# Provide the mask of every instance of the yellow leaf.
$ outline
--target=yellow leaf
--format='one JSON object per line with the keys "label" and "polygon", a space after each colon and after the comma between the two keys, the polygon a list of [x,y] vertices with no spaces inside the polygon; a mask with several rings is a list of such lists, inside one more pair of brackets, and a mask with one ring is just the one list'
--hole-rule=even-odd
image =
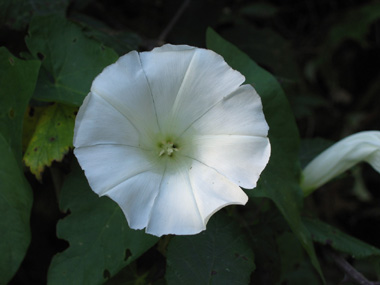
{"label": "yellow leaf", "polygon": [[28,106],[26,111],[24,115],[23,125],[22,146],[22,150],[24,154],[32,138],[36,128],[37,124],[42,113],[48,106],[42,106],[44,107],[38,106]]}
{"label": "yellow leaf", "polygon": [[50,166],[53,161],[61,161],[65,155],[72,146],[75,117],[77,111],[77,107],[68,106],[63,104],[54,104],[43,110],[38,121],[37,125],[28,145],[23,159],[25,163],[38,180],[41,180],[41,176],[43,171],[46,166]]}

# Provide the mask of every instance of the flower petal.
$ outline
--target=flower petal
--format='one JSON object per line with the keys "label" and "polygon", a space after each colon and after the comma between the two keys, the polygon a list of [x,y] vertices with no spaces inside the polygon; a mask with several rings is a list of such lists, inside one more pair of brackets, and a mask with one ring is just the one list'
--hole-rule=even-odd
{"label": "flower petal", "polygon": [[194,131],[198,134],[214,135],[218,135],[222,134],[227,135],[236,135],[257,136],[266,137],[269,129],[264,117],[261,100],[254,88],[250,85],[243,85],[229,96],[225,98],[216,105],[196,121],[193,123],[192,128],[188,131]]}
{"label": "flower petal", "polygon": [[162,173],[147,171],[149,172],[144,172],[132,177],[116,186],[105,194],[118,203],[127,218],[129,226],[134,229],[140,229],[145,228],[148,224],[150,215],[155,199],[158,194],[159,188],[162,178]]}
{"label": "flower petal", "polygon": [[[76,147],[87,146],[101,144],[122,144],[134,146],[138,146],[139,142],[139,138],[137,130],[134,127],[124,116],[109,104],[101,97],[94,93],[90,93],[86,96],[85,100],[78,113],[75,125],[73,145]],[[99,129],[103,130],[100,133]]]}
{"label": "flower petal", "polygon": [[248,197],[242,189],[214,170],[197,161],[193,161],[191,169],[189,169],[189,174],[193,192],[196,198],[198,208],[205,223],[206,224],[211,216],[213,214],[225,206],[234,204],[245,205],[248,200]]}
{"label": "flower petal", "polygon": [[[156,232],[155,228],[162,228],[163,220],[167,229],[167,233],[173,232],[176,234],[187,234],[196,233],[204,229],[211,215],[223,207],[233,204],[245,204],[248,199],[247,195],[236,185],[232,183],[214,170],[196,161],[185,159],[189,162],[189,174],[182,172],[182,181],[176,176],[178,172],[174,174],[169,170],[161,184],[162,177],[162,173],[147,171],[132,177],[116,186],[104,194],[118,203],[127,218],[130,227],[134,229],[141,229],[145,227],[149,224],[148,232],[160,236],[162,232]],[[178,225],[172,223],[165,215],[166,213],[170,219],[175,212],[177,217],[182,217],[181,228],[188,228],[187,223],[191,223],[193,230],[190,232],[178,232]],[[175,193],[179,192],[177,199],[168,199],[163,195],[155,201],[160,190],[172,197],[171,190]],[[159,213],[151,212],[155,202],[155,209],[159,209]],[[171,185],[171,189],[167,189],[167,185]],[[164,205],[160,205],[160,201],[164,201]],[[200,222],[199,218],[204,221]],[[184,189],[183,193],[180,189]]]}
{"label": "flower petal", "polygon": [[157,166],[155,162],[149,159],[151,157],[151,153],[135,147],[131,147],[123,145],[97,145],[93,146],[75,148],[74,152],[86,176],[93,191],[100,195],[104,195],[106,192],[127,179],[145,171],[151,170],[155,170]]}
{"label": "flower petal", "polygon": [[364,131],[349,136],[336,143],[320,154],[307,165],[303,171],[303,179],[301,185],[305,196],[313,192],[313,190],[321,186],[335,177],[354,166],[356,164],[363,161],[369,162],[375,170],[380,173],[380,131]]}
{"label": "flower petal", "polygon": [[165,45],[150,52],[132,52],[122,57],[114,64],[108,67],[94,80],[90,94],[86,97],[77,117],[74,136],[75,154],[86,175],[92,189],[100,195],[107,195],[119,204],[132,228],[139,229],[146,227],[146,232],[159,236],[166,234],[195,234],[204,230],[211,215],[224,206],[232,204],[246,204],[248,197],[238,186],[253,188],[269,159],[270,145],[267,137],[268,129],[262,110],[261,100],[250,85],[241,86],[245,79],[243,75],[229,67],[222,57],[209,50],[185,46]]}
{"label": "flower petal", "polygon": [[175,234],[180,235],[195,234],[205,229],[205,225],[199,211],[187,170],[190,165],[186,167],[182,164],[178,165],[173,161],[166,170],[160,185],[160,189],[153,206],[146,232],[158,236],[166,234]]}
{"label": "flower petal", "polygon": [[117,110],[124,115],[137,130],[139,130],[141,135],[144,136],[158,131],[156,114],[151,91],[144,72],[142,68],[139,55],[136,51],[133,51],[119,58],[117,62],[105,68],[95,79],[92,84],[91,91],[100,96]]}
{"label": "flower petal", "polygon": [[268,138],[261,137],[230,135],[204,135],[202,136],[193,136],[192,141],[188,141],[183,147],[181,154],[198,161],[212,168],[229,179],[234,183],[248,189],[254,188],[261,173],[269,161],[270,151],[270,144]]}
{"label": "flower petal", "polygon": [[151,87],[156,108],[158,120],[161,128],[167,127],[161,131],[165,131],[174,130],[176,133],[184,131],[188,126],[226,96],[235,91],[245,80],[244,76],[227,65],[223,58],[212,51],[184,46],[176,47],[170,45],[166,45],[151,52],[144,52],[140,54],[142,65]]}
{"label": "flower petal", "polygon": [[173,51],[177,51],[192,50],[197,49],[197,48],[187,45],[178,45],[166,44],[159,47],[154,48],[151,52],[160,52]]}

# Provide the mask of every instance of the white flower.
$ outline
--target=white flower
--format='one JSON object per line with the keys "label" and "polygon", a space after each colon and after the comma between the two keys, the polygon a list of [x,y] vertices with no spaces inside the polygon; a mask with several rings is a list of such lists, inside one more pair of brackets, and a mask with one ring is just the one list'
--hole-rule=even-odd
{"label": "white flower", "polygon": [[349,136],[336,143],[326,150],[321,153],[308,164],[303,171],[303,179],[301,185],[305,195],[309,195],[314,190],[352,167],[356,164],[363,161],[368,163],[378,172],[380,172],[380,131],[364,131]]}
{"label": "white flower", "polygon": [[76,121],[74,138],[75,154],[94,192],[108,196],[120,205],[132,229],[146,228],[146,232],[158,236],[165,234],[195,234],[205,229],[210,216],[223,207],[232,204],[245,204],[249,198],[238,186],[253,189],[270,156],[270,145],[267,137],[268,127],[264,117],[260,98],[251,85],[241,85],[245,79],[240,73],[230,68],[222,57],[211,51],[187,46],[165,45],[150,52],[139,52],[133,51],[121,57],[116,63],[109,66],[94,80],[91,89],[79,111]]}

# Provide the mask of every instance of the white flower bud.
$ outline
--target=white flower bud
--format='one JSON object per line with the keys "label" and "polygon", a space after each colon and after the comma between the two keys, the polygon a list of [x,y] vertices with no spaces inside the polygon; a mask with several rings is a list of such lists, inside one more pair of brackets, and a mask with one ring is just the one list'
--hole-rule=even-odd
{"label": "white flower bud", "polygon": [[308,164],[303,171],[303,179],[301,184],[305,197],[311,193],[316,189],[340,174],[357,164],[364,161],[368,163],[378,172],[380,172],[380,131],[364,131],[349,136],[336,143],[321,153]]}

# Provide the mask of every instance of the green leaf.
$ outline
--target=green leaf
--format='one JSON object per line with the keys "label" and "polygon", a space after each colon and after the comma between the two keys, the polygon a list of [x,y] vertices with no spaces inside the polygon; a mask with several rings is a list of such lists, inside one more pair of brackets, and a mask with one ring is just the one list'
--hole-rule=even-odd
{"label": "green leaf", "polygon": [[116,53],[111,49],[105,47],[97,41],[87,38],[80,27],[59,16],[39,16],[32,19],[29,29],[29,35],[26,39],[27,46],[33,56],[42,60],[42,67],[34,96],[35,99],[59,102],[79,106],[90,90],[91,84],[93,80],[102,70],[105,67],[116,61],[118,57]]}
{"label": "green leaf", "polygon": [[[249,227],[249,231],[251,239],[252,248],[255,255],[255,262],[256,268],[251,280],[253,284],[274,284],[279,280],[281,273],[281,258],[279,253],[276,239],[281,231],[288,230],[287,223],[280,213],[274,208],[275,206],[269,199],[251,199],[246,206],[251,206],[248,204],[254,204],[253,207],[260,207],[261,211],[256,215],[257,221],[253,221],[249,216],[245,218],[246,221],[254,224]],[[261,202],[255,203],[258,200]]]}
{"label": "green leaf", "polygon": [[299,153],[301,166],[303,168],[309,163],[318,155],[329,147],[333,145],[335,143],[332,141],[321,138],[314,138],[312,139],[305,139],[301,141],[300,150],[300,155]]}
{"label": "green leaf", "polygon": [[34,133],[29,143],[24,156],[24,161],[26,166],[30,167],[31,172],[41,181],[41,175],[45,167],[46,166],[50,166],[53,161],[61,161],[72,145],[75,120],[75,116],[77,111],[77,107],[68,106],[60,104],[55,104],[46,108],[41,114]]}
{"label": "green leaf", "polygon": [[293,233],[285,232],[277,237],[277,242],[281,258],[281,276],[280,281],[276,284],[301,284],[316,285],[320,284],[318,277],[309,261],[306,256],[304,251],[302,247]]}
{"label": "green leaf", "polygon": [[[6,10],[2,13],[0,12],[5,19],[7,25],[11,28],[15,30],[24,30],[27,26],[31,19],[33,15],[45,15],[54,13],[55,14],[59,13],[64,17],[69,1],[67,0],[35,0],[31,1],[27,0],[14,0],[8,1],[8,0],[4,3],[9,2]],[[5,1],[0,1],[0,8],[4,8],[5,4],[1,4]],[[1,17],[0,22],[1,24]]]}
{"label": "green leaf", "polygon": [[272,4],[263,2],[258,2],[260,3],[255,3],[249,4],[243,7],[240,11],[243,15],[250,16],[256,18],[271,18],[275,16],[277,14],[278,10],[277,6],[276,6]]}
{"label": "green leaf", "polygon": [[207,227],[207,230],[195,236],[177,236],[172,239],[169,244],[167,254],[167,266],[166,279],[169,284],[240,284],[248,284],[252,273],[255,268],[253,253],[248,242],[236,221],[228,217],[221,212],[212,217]]}
{"label": "green leaf", "polygon": [[367,45],[367,36],[370,30],[371,25],[380,18],[380,2],[376,1],[372,1],[371,3],[366,4],[361,7],[356,7],[353,9],[349,10],[339,22],[331,28],[329,35],[327,44],[332,48],[336,48],[345,40],[351,39],[357,41],[363,45]]}
{"label": "green leaf", "polygon": [[256,28],[249,22],[243,21],[235,24],[233,27],[224,30],[222,36],[240,48],[240,49],[251,57],[256,59],[257,63],[268,68],[273,72],[284,82],[289,83],[295,80],[300,80],[301,77],[298,68],[294,54],[294,50],[290,42],[277,33],[273,29],[267,28]]}
{"label": "green leaf", "polygon": [[12,0],[2,0],[4,1],[0,1],[0,27],[2,27],[2,26],[6,20],[12,4]]}
{"label": "green leaf", "polygon": [[330,28],[329,33],[324,44],[320,48],[319,56],[316,58],[315,62],[316,66],[321,70],[317,73],[323,76],[325,82],[328,86],[329,90],[339,89],[343,88],[337,83],[341,81],[341,74],[338,74],[335,55],[340,52],[339,47],[346,41],[353,41],[359,44],[364,48],[368,48],[372,45],[370,39],[369,35],[371,31],[371,27],[375,25],[380,18],[380,2],[375,0],[369,3],[364,3],[346,11],[344,15],[338,18],[337,22]]}
{"label": "green leaf", "polygon": [[23,153],[25,153],[30,141],[34,134],[37,124],[42,113],[47,107],[45,106],[28,106],[24,116],[23,126],[22,143],[22,149]]}
{"label": "green leaf", "polygon": [[60,207],[62,211],[69,212],[68,216],[58,222],[57,233],[59,237],[68,241],[70,245],[65,251],[54,256],[48,272],[48,283],[56,285],[63,284],[102,284],[117,273],[124,267],[137,258],[157,242],[158,238],[146,234],[142,231],[133,230],[129,228],[126,219],[119,206],[107,197],[99,198],[90,188],[82,170],[76,164],[72,172],[65,181],[60,197]]}
{"label": "green leaf", "polygon": [[141,42],[141,38],[136,34],[130,31],[123,29],[123,31],[117,31],[112,29],[103,22],[94,18],[84,14],[76,13],[73,17],[75,21],[79,22],[84,28],[84,34],[88,37],[94,39],[115,50],[119,55],[123,55],[133,50],[137,50]]}
{"label": "green leaf", "polygon": [[0,151],[1,155],[0,166],[0,209],[1,213],[0,228],[0,250],[1,254],[0,259],[0,284],[7,284],[16,272],[22,261],[25,255],[31,240],[30,225],[29,226],[31,208],[33,201],[32,191],[19,167],[18,162],[15,158],[7,141],[1,133],[0,135]]}
{"label": "green leaf", "polygon": [[135,261],[123,269],[115,276],[105,283],[108,285],[143,285],[150,284],[149,277],[151,276],[155,276],[154,269],[150,268],[151,267],[145,268],[144,266],[144,270],[140,270],[142,268],[137,266],[138,261]]}
{"label": "green leaf", "polygon": [[324,245],[328,245],[341,252],[346,253],[350,255],[354,258],[358,258],[358,259],[371,257],[374,256],[380,257],[380,249],[377,248],[359,240],[349,235],[344,233],[336,228],[321,221],[316,219],[304,218],[303,220],[305,225],[308,229],[312,235],[313,240]]}
{"label": "green leaf", "polygon": [[14,57],[5,47],[0,47],[0,62],[1,66],[0,73],[0,131],[6,139],[16,157],[16,158],[21,168],[22,148],[22,127],[24,115],[26,109],[32,93],[35,87],[37,77],[40,65],[38,61],[33,60],[29,61],[24,61]]}
{"label": "green leaf", "polygon": [[212,29],[208,29],[207,34],[207,47],[222,55],[228,64],[233,68],[240,71],[246,78],[246,83],[253,85],[262,99],[265,116],[270,128],[269,135],[272,150],[270,160],[259,181],[257,188],[246,193],[252,197],[267,197],[274,201],[274,202],[289,224],[292,230],[300,241],[309,255],[314,266],[323,278],[319,263],[316,256],[310,234],[307,229],[303,224],[300,217],[300,209],[302,205],[302,193],[299,187],[299,181],[300,171],[298,159],[299,136],[296,124],[288,102],[280,85],[272,75],[260,67],[251,59],[237,48],[222,38]]}
{"label": "green leaf", "polygon": [[21,148],[22,123],[26,107],[33,92],[37,78],[38,72],[40,65],[38,61],[24,61],[16,58],[4,48],[0,48],[0,151],[1,155],[0,164],[0,210],[1,214],[0,225],[0,284],[7,284],[19,267],[25,255],[31,239],[29,220],[33,197],[30,187],[26,181],[22,171]]}

